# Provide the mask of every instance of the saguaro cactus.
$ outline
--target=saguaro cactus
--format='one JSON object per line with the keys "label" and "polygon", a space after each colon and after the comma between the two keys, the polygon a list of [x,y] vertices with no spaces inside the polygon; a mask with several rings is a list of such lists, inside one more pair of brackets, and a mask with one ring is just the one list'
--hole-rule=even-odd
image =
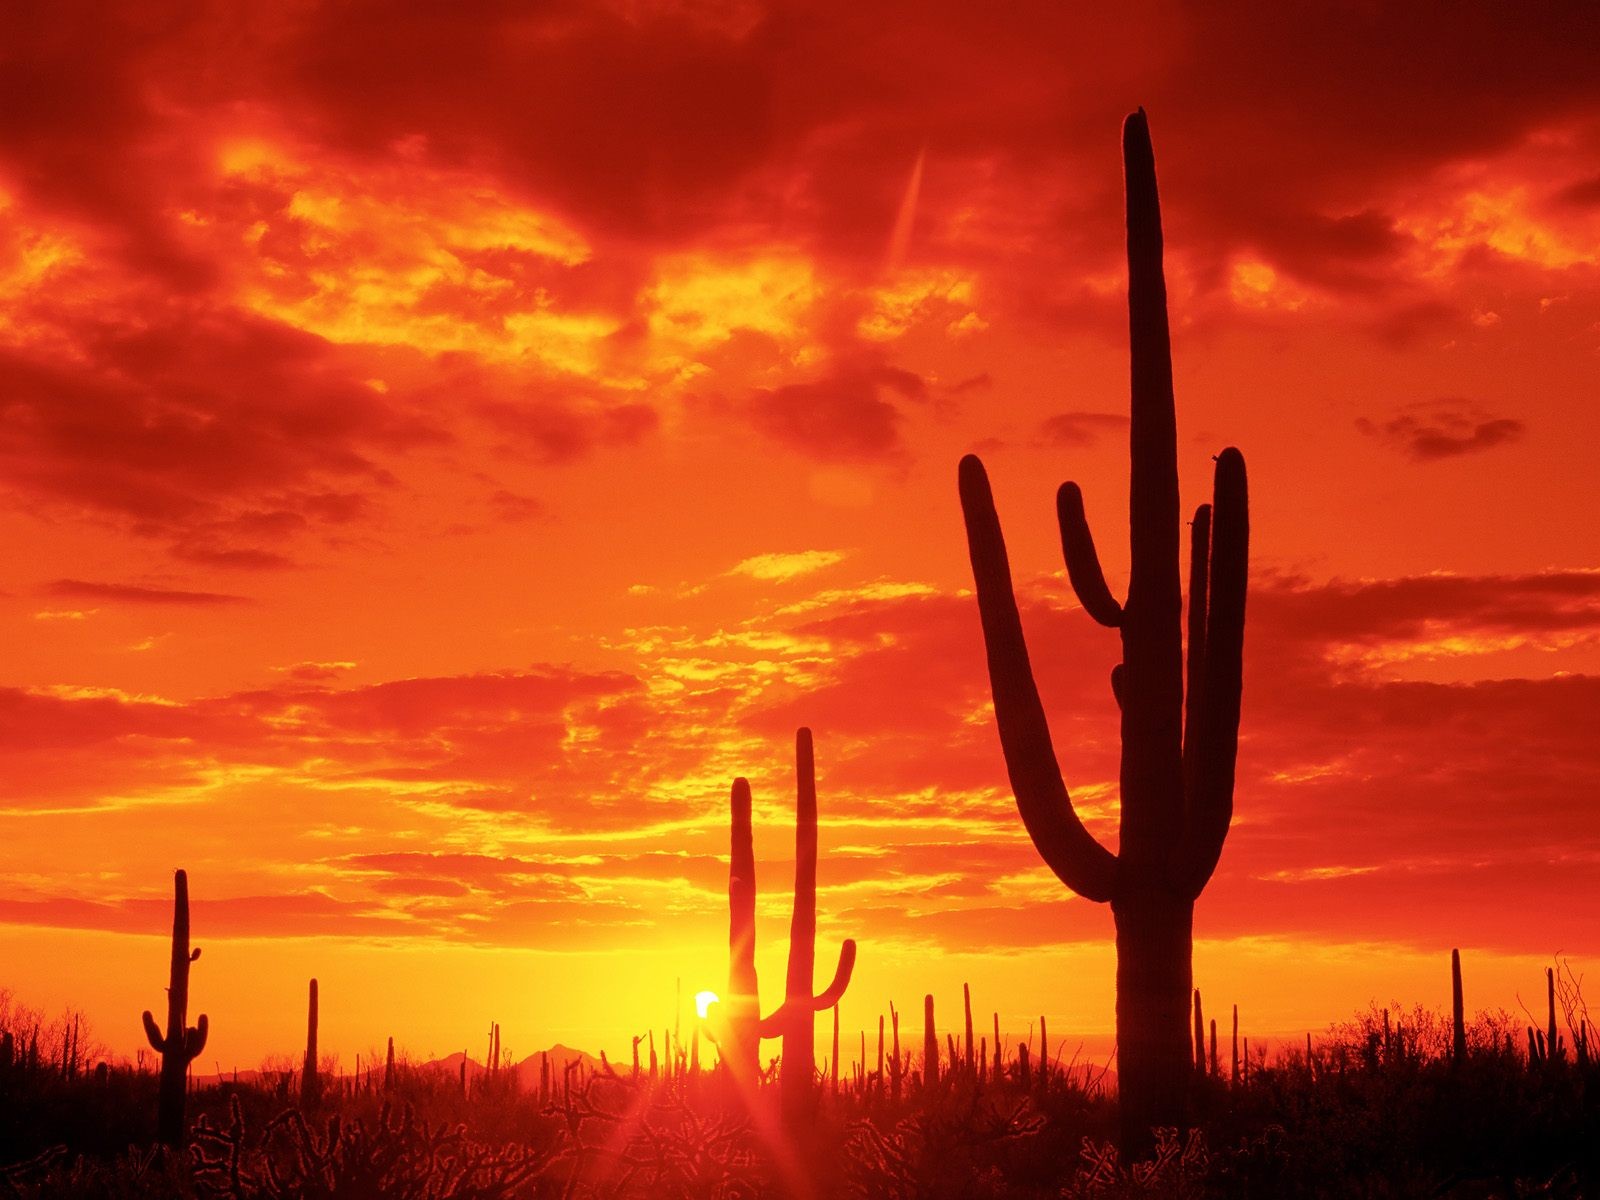
{"label": "saguaro cactus", "polygon": [[755,964],[755,878],[750,787],[744,778],[735,779],[732,790],[729,884],[730,934],[729,1006],[725,1024],[723,1053],[735,1078],[753,1081],[759,1077],[759,1041],[763,1038],[782,1037],[781,1108],[791,1128],[805,1124],[812,1110],[815,1051],[814,1014],[836,1006],[848,986],[857,954],[854,939],[844,940],[833,979],[823,992],[814,994],[816,915],[817,806],[813,741],[810,729],[801,728],[796,737],[797,806],[795,878],[785,1000],[769,1017],[759,1017],[759,986]]}
{"label": "saguaro cactus", "polygon": [[308,999],[307,1040],[302,1072],[301,1100],[303,1109],[310,1110],[316,1108],[321,1099],[321,1084],[318,1067],[318,981],[313,977],[309,982]]}
{"label": "saguaro cactus", "polygon": [[208,1035],[208,1018],[202,1012],[195,1027],[186,1027],[190,965],[201,955],[198,948],[190,949],[188,890],[186,872],[180,869],[175,872],[175,895],[168,996],[166,1034],[162,1034],[149,1010],[143,1011],[142,1018],[146,1035],[152,1048],[162,1056],[158,1102],[158,1140],[167,1147],[180,1148],[185,1140],[185,1113],[188,1066],[203,1049]]}
{"label": "saguaro cactus", "polygon": [[732,788],[730,818],[731,838],[728,891],[729,897],[729,991],[724,1002],[725,1026],[719,1037],[721,1055],[737,1083],[750,1086],[759,1076],[759,986],[755,962],[755,925],[756,891],[752,822],[752,797],[747,779],[736,778]]}
{"label": "saguaro cactus", "polygon": [[1213,504],[1200,506],[1192,523],[1186,704],[1176,432],[1157,187],[1148,127],[1142,109],[1124,122],[1131,359],[1131,575],[1126,603],[1118,604],[1105,584],[1076,484],[1065,483],[1056,500],[1068,576],[1083,606],[1097,622],[1120,631],[1124,657],[1110,681],[1121,712],[1121,853],[1111,854],[1086,830],[1074,810],[1060,772],[1026,649],[1000,526],[984,468],[974,455],[960,463],[960,491],[984,632],[997,724],[1011,783],[1024,824],[1044,860],[1065,884],[1088,899],[1110,903],[1116,924],[1118,1057],[1124,1144],[1132,1149],[1146,1144],[1153,1126],[1183,1124],[1193,1069],[1189,1029],[1193,905],[1216,866],[1231,819],[1241,688],[1248,531],[1244,458],[1232,447],[1217,456]]}
{"label": "saguaro cactus", "polygon": [[1452,949],[1451,958],[1452,984],[1452,1062],[1459,1064],[1465,1060],[1467,1052],[1464,1015],[1464,1004],[1461,966],[1459,949]]}

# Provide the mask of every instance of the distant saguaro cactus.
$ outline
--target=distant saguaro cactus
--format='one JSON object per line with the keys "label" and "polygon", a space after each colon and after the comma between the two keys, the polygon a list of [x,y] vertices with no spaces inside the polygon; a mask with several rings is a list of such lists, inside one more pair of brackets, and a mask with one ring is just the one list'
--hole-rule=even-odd
{"label": "distant saguaro cactus", "polygon": [[318,981],[313,977],[309,982],[307,1037],[302,1073],[301,1097],[302,1107],[307,1110],[316,1109],[321,1099],[321,1083],[318,1067]]}
{"label": "distant saguaro cactus", "polygon": [[1451,958],[1452,982],[1452,1062],[1459,1064],[1465,1060],[1467,1053],[1467,1046],[1465,1030],[1463,990],[1460,955],[1459,949],[1452,949]]}
{"label": "distant saguaro cactus", "polygon": [[1045,862],[1067,886],[1090,900],[1111,903],[1116,926],[1119,1083],[1124,1149],[1148,1146],[1153,1126],[1183,1125],[1194,1063],[1187,1020],[1191,989],[1193,905],[1216,866],[1231,821],[1241,690],[1248,537],[1246,473],[1241,453],[1228,447],[1216,459],[1213,505],[1200,505],[1192,527],[1186,697],[1176,427],[1155,166],[1146,118],[1141,109],[1124,124],[1131,359],[1131,575],[1126,603],[1118,604],[1105,583],[1076,483],[1063,483],[1056,501],[1068,576],[1083,606],[1097,622],[1120,631],[1124,657],[1110,681],[1121,712],[1121,850],[1114,856],[1086,830],[1073,808],[1060,772],[1027,652],[1000,525],[982,462],[970,454],[960,462],[960,491],[985,640],[996,718],[1010,780],[1024,825]]}
{"label": "distant saguaro cactus", "polygon": [[796,866],[785,1000],[769,1017],[759,1016],[759,985],[755,964],[755,906],[756,892],[750,788],[745,778],[734,780],[731,797],[729,889],[730,933],[729,1009],[725,1024],[723,1054],[737,1080],[759,1080],[759,1039],[783,1038],[780,1083],[781,1108],[787,1125],[795,1129],[810,1120],[815,1070],[815,1013],[834,1007],[848,987],[856,957],[855,940],[843,941],[834,977],[822,993],[814,993],[818,827],[813,741],[810,729],[801,728],[796,736]]}
{"label": "distant saguaro cactus", "polygon": [[151,1047],[162,1056],[158,1102],[158,1140],[167,1147],[180,1148],[185,1140],[185,1113],[188,1067],[204,1048],[208,1034],[208,1018],[202,1012],[195,1027],[186,1027],[190,965],[200,957],[200,949],[190,949],[189,909],[186,871],[179,869],[174,875],[175,895],[168,996],[166,1034],[162,1033],[148,1009],[142,1015],[145,1032]]}

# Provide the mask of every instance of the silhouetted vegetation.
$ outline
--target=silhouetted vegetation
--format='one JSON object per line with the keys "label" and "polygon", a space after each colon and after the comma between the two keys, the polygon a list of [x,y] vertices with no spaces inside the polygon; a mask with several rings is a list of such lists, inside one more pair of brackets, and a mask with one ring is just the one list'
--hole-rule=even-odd
{"label": "silhouetted vegetation", "polygon": [[341,1076],[321,1067],[321,1112],[303,1112],[293,1081],[276,1073],[190,1085],[185,1149],[161,1152],[152,1115],[161,1083],[152,1063],[109,1064],[78,1017],[49,1022],[7,1003],[0,1007],[0,1140],[0,1194],[39,1200],[83,1196],[224,1198],[383,1197],[471,1200],[540,1196],[641,1197],[832,1195],[865,1197],[1408,1196],[1583,1196],[1600,1186],[1600,1071],[1587,1052],[1594,1030],[1573,977],[1552,972],[1547,981],[1556,1035],[1539,1028],[1546,1052],[1529,1056],[1519,1023],[1506,1013],[1480,1014],[1457,1025],[1454,1014],[1374,1008],[1299,1046],[1253,1047],[1231,1080],[1210,1050],[1194,1065],[1194,1127],[1159,1130],[1152,1152],[1130,1166],[1114,1146],[1117,1121],[1107,1069],[1060,1058],[1047,1042],[974,1047],[968,1034],[938,1038],[930,1013],[919,1060],[869,1059],[864,1032],[854,1062],[824,1064],[803,1160],[781,1130],[778,1067],[768,1066],[751,1094],[723,1066],[700,1070],[691,1054],[671,1053],[656,1074],[572,1060],[524,1087],[519,1071],[444,1061]]}

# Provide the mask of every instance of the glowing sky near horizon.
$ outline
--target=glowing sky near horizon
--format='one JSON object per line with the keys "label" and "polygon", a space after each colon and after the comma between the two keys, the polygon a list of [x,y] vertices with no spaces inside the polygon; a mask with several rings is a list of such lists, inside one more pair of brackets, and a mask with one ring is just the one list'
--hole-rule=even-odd
{"label": "glowing sky near horizon", "polygon": [[51,1014],[72,1003],[116,1054],[135,1051],[140,1009],[160,1006],[173,867],[190,872],[196,996],[223,1066],[295,1050],[307,975],[323,980],[324,1045],[348,1057],[393,1035],[420,1053],[473,1049],[492,1019],[522,1051],[559,1041],[612,1051],[726,981],[726,801],[735,774],[754,784],[764,991],[780,992],[787,925],[794,728],[815,729],[822,817],[819,959],[851,935],[862,945],[846,1028],[971,982],[980,1008],[1098,1038],[1111,1028],[1109,914],[1066,893],[1031,850],[1003,778],[955,489],[955,462],[976,449],[993,479],[1066,782],[1093,832],[1116,838],[1115,638],[1079,611],[1062,578],[1051,497],[1063,478],[1079,480],[1114,591],[1126,580],[1126,361],[1118,125],[1137,104],[1150,111],[1165,209],[1185,507],[1206,497],[1212,453],[1237,444],[1251,470],[1253,572],[1235,827],[1197,916],[1197,976],[1219,1006],[1239,1001],[1266,1032],[1324,1025],[1377,998],[1444,1002],[1449,947],[1463,946],[1472,1000],[1511,1007],[1553,955],[1600,956],[1600,574],[1594,482],[1600,349],[1600,93],[1593,12],[1146,4],[1099,17],[1028,3],[1000,22],[982,6],[678,2],[417,7],[296,3],[10,7],[0,25],[0,624],[0,986]]}

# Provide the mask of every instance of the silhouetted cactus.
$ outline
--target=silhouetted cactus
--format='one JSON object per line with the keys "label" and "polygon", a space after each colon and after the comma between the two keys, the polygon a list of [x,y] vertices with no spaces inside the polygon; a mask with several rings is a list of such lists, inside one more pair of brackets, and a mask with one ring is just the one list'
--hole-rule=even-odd
{"label": "silhouetted cactus", "polygon": [[935,1023],[934,998],[928,993],[925,997],[924,1010],[925,1029],[924,1040],[924,1071],[923,1084],[924,1088],[931,1091],[938,1082],[939,1062],[938,1042]]}
{"label": "silhouetted cactus", "polygon": [[1201,993],[1197,987],[1193,992],[1193,1040],[1194,1070],[1197,1077],[1203,1077],[1205,1070],[1204,1024]]}
{"label": "silhouetted cactus", "polygon": [[1232,1008],[1232,1034],[1230,1086],[1236,1086],[1239,1082],[1239,1066],[1240,1058],[1238,1007],[1236,1003]]}
{"label": "silhouetted cactus", "polygon": [[755,962],[755,925],[756,891],[752,822],[752,801],[748,782],[742,777],[733,782],[730,809],[731,839],[728,888],[729,902],[729,981],[726,998],[722,1003],[725,1018],[723,1031],[719,1036],[721,1055],[738,1082],[747,1085],[759,1077],[759,988]]}
{"label": "silhouetted cactus", "polygon": [[844,940],[833,979],[822,993],[814,993],[816,917],[816,868],[818,848],[818,823],[813,741],[810,729],[801,728],[796,735],[796,771],[797,781],[795,878],[785,1000],[778,1010],[760,1024],[761,1037],[782,1035],[781,1105],[787,1123],[793,1128],[810,1119],[815,1068],[814,1041],[814,1014],[836,1005],[848,986],[857,954],[854,939]]}
{"label": "silhouetted cactus", "polygon": [[316,1108],[321,1098],[321,1084],[318,1066],[318,981],[314,977],[309,981],[308,998],[307,1040],[302,1072],[301,1102],[304,1109],[311,1110]]}
{"label": "silhouetted cactus", "polygon": [[1043,1096],[1048,1091],[1051,1062],[1046,1018],[1041,1014],[1040,1021],[1040,1051],[1038,1067],[1038,1084],[1040,1095]]}
{"label": "silhouetted cactus", "polygon": [[892,1041],[891,1076],[891,1099],[895,1102],[899,1101],[901,1094],[903,1067],[900,1051],[899,1030],[899,1015],[891,1001],[890,1010]]}
{"label": "silhouetted cactus", "polygon": [[1459,949],[1452,949],[1451,959],[1452,979],[1452,1060],[1458,1064],[1465,1060],[1467,1050],[1464,1019],[1464,1002]]}
{"label": "silhouetted cactus", "polygon": [[965,1065],[969,1075],[975,1075],[976,1065],[974,1047],[974,1031],[969,984],[963,982],[963,995],[965,1030]]}
{"label": "silhouetted cactus", "polygon": [[1083,827],[1063,783],[1029,661],[1002,535],[984,468],[974,455],[961,460],[960,490],[986,645],[997,723],[1011,783],[1024,824],[1044,860],[1065,884],[1088,899],[1110,903],[1116,924],[1118,1057],[1124,1149],[1148,1146],[1152,1126],[1183,1124],[1194,1067],[1187,1018],[1192,983],[1192,907],[1216,866],[1231,820],[1241,690],[1248,537],[1246,474],[1241,453],[1230,447],[1217,456],[1213,504],[1199,506],[1192,526],[1187,701],[1179,554],[1180,529],[1175,419],[1156,174],[1146,119],[1141,109],[1124,122],[1131,360],[1131,572],[1127,601],[1119,606],[1105,584],[1076,484],[1066,482],[1058,493],[1058,516],[1069,579],[1092,618],[1121,632],[1124,658],[1110,679],[1121,712],[1121,853],[1112,855]]}
{"label": "silhouetted cactus", "polygon": [[783,1041],[780,1082],[781,1109],[791,1130],[807,1124],[812,1113],[815,1066],[815,1013],[835,1007],[849,984],[856,956],[856,942],[845,939],[832,982],[820,993],[814,993],[816,918],[817,807],[813,741],[810,729],[801,728],[796,736],[796,863],[785,1000],[770,1016],[759,1018],[759,987],[754,960],[755,879],[750,789],[746,779],[735,779],[732,790],[729,884],[730,936],[730,1003],[724,1036],[730,1044],[723,1051],[736,1078],[759,1079],[759,1039],[781,1037]]}
{"label": "silhouetted cactus", "polygon": [[1562,1043],[1557,1027],[1554,974],[1553,968],[1546,968],[1547,984],[1548,1023],[1545,1050],[1546,1056],[1550,1062],[1559,1062],[1563,1056]]}
{"label": "silhouetted cactus", "polygon": [[142,1015],[145,1032],[151,1047],[162,1056],[158,1102],[158,1140],[167,1147],[180,1148],[185,1140],[185,1113],[188,1066],[203,1049],[208,1035],[208,1018],[202,1012],[195,1027],[186,1027],[190,965],[201,955],[198,948],[190,950],[189,909],[186,871],[179,869],[174,875],[175,895],[168,996],[166,1033],[162,1033],[148,1009]]}

